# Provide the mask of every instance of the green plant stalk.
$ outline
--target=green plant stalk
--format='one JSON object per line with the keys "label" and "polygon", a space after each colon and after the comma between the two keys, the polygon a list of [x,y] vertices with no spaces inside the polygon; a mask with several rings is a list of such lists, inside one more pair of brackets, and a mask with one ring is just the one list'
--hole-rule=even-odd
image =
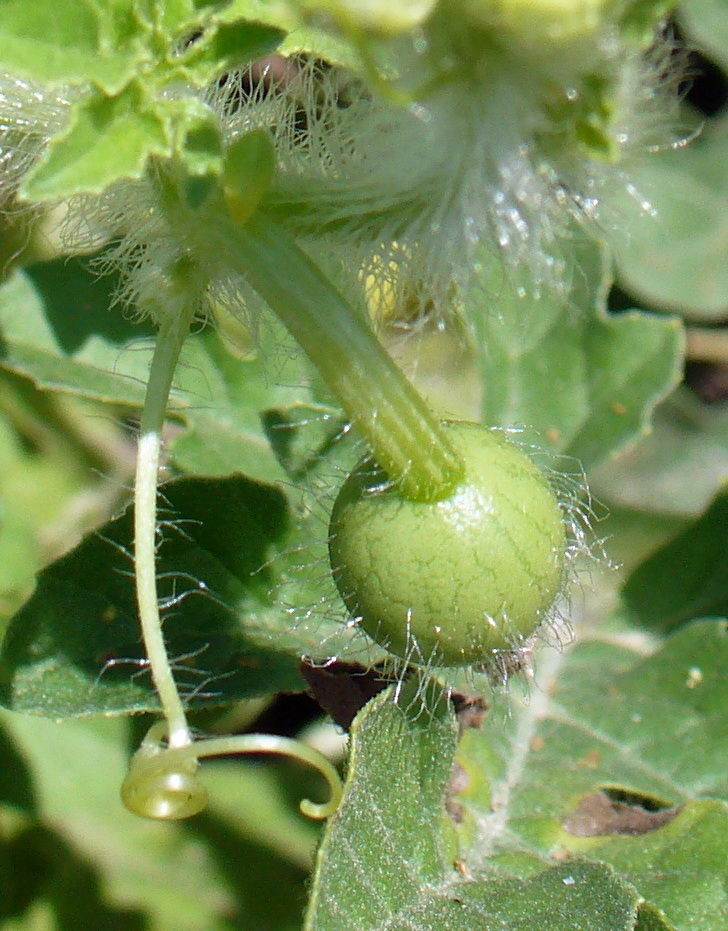
{"label": "green plant stalk", "polygon": [[192,741],[182,702],[173,677],[163,636],[156,580],[157,483],[161,448],[161,437],[169,394],[177,361],[195,311],[195,304],[191,301],[186,304],[182,314],[170,314],[164,321],[157,338],[149,375],[139,433],[134,494],[134,560],[138,609],[141,629],[154,683],[167,725],[168,740],[171,747],[184,747]]}
{"label": "green plant stalk", "polygon": [[163,635],[156,579],[157,488],[163,424],[175,369],[198,304],[195,289],[186,287],[184,266],[180,265],[173,288],[188,296],[164,319],[158,335],[151,364],[139,434],[135,488],[134,533],[134,557],[137,601],[141,629],[154,684],[165,721],[154,726],[135,757],[122,787],[122,799],[132,812],[148,817],[174,820],[196,814],[205,807],[207,795],[195,773],[200,758],[225,754],[274,753],[295,759],[317,770],[328,781],[330,800],[322,805],[304,799],[300,806],[303,814],[314,819],[325,819],[335,812],[341,800],[341,782],[333,765],[318,752],[296,741],[275,735],[257,734],[194,741],[173,675]]}
{"label": "green plant stalk", "polygon": [[[202,758],[226,755],[269,754],[279,755],[308,766],[316,771],[326,780],[329,790],[329,800],[323,803],[316,803],[308,799],[303,799],[299,806],[302,814],[314,820],[323,820],[335,813],[339,806],[342,796],[342,785],[337,770],[329,760],[318,751],[295,739],[260,733],[252,733],[218,738],[208,738],[194,742],[194,746],[190,751],[199,762]],[[170,768],[178,760],[183,761],[185,749],[168,750]]]}
{"label": "green plant stalk", "polygon": [[[300,804],[303,814],[320,820],[334,813],[341,799],[341,784],[335,768],[322,755],[296,741],[272,735],[259,734],[194,741],[171,668],[163,634],[156,579],[157,519],[157,488],[164,421],[175,368],[207,282],[200,279],[201,269],[180,249],[180,258],[167,269],[167,278],[155,298],[160,324],[149,374],[139,433],[135,487],[134,536],[134,561],[138,610],[144,643],[164,720],[153,727],[134,758],[122,787],[122,800],[132,812],[151,818],[169,820],[195,815],[205,807],[207,795],[195,772],[200,758],[227,753],[275,753],[294,758],[316,769],[326,779],[330,789],[330,801],[320,805],[307,800]],[[159,166],[155,182],[160,207],[174,225],[191,219],[165,166]]]}
{"label": "green plant stalk", "polygon": [[341,801],[343,788],[338,774],[331,762],[318,751],[296,740],[280,736],[256,733],[195,740],[183,746],[171,747],[165,742],[167,724],[159,721],[150,729],[132,760],[130,768],[121,789],[122,799],[129,810],[138,815],[156,820],[176,821],[187,818],[205,809],[207,802],[207,791],[199,777],[198,768],[201,759],[220,755],[271,754],[281,755],[313,768],[326,780],[329,790],[329,800],[323,803],[315,803],[308,799],[301,800],[300,809],[305,816],[321,821],[335,813]]}
{"label": "green plant stalk", "polygon": [[377,461],[407,500],[434,501],[445,499],[461,481],[465,470],[436,418],[376,338],[364,316],[355,311],[324,274],[278,225],[258,213],[243,226],[226,225],[235,250],[230,259],[301,345],[370,448]]}

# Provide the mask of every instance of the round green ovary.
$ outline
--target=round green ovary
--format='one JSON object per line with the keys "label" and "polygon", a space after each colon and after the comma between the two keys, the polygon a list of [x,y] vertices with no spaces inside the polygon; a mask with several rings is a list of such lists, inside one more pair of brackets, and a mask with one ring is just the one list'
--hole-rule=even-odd
{"label": "round green ovary", "polygon": [[562,514],[552,488],[536,466],[502,435],[475,424],[446,423],[451,442],[465,463],[465,479],[448,499],[432,504],[405,500],[391,487],[382,486],[383,475],[370,462],[361,463],[346,480],[333,507],[329,548],[332,568],[339,591],[352,615],[359,618],[366,632],[391,652],[414,662],[433,662],[440,665],[460,666],[487,662],[494,651],[514,648],[536,630],[552,606],[561,585],[566,542]]}

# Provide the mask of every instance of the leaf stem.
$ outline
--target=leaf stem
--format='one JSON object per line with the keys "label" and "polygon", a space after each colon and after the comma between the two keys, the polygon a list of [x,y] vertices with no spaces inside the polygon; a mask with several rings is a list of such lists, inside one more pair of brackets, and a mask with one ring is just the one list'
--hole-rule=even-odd
{"label": "leaf stem", "polygon": [[243,226],[227,225],[226,236],[230,236],[235,250],[231,259],[304,349],[371,449],[377,461],[406,499],[437,502],[449,495],[462,478],[463,466],[436,418],[376,338],[367,319],[354,308],[286,232],[260,212]]}
{"label": "leaf stem", "polygon": [[184,747],[192,741],[184,710],[172,673],[162,631],[156,579],[157,488],[162,434],[168,398],[176,365],[195,310],[195,304],[188,300],[182,313],[170,313],[164,319],[157,338],[149,375],[139,434],[135,483],[134,538],[134,560],[138,609],[141,629],[154,683],[167,724],[169,746]]}

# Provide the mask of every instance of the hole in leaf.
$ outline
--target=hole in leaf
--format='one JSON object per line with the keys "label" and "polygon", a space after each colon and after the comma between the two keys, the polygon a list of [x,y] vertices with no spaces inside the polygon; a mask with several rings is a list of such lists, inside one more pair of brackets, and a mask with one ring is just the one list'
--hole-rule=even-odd
{"label": "hole in leaf", "polygon": [[576,837],[590,837],[614,835],[640,835],[659,829],[673,820],[680,811],[681,806],[672,806],[667,802],[652,796],[618,787],[604,787],[599,791],[583,797],[579,802],[574,811],[563,820],[563,829]]}
{"label": "hole in leaf", "polygon": [[675,808],[668,801],[647,794],[629,790],[621,787],[607,786],[603,786],[600,791],[615,804],[620,803],[633,807],[638,807],[643,809],[648,812],[656,812]]}

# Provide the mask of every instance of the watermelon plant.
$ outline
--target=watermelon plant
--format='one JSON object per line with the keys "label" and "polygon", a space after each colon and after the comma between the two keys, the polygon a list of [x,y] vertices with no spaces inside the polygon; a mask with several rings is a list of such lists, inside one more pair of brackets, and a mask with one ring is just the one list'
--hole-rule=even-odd
{"label": "watermelon plant", "polygon": [[724,713],[728,651],[725,568],[726,364],[722,226],[726,14],[719,0],[419,0],[83,0],[6,0],[0,8],[0,382],[0,608],[6,627],[1,653],[0,929],[350,929],[719,929],[728,919]]}

